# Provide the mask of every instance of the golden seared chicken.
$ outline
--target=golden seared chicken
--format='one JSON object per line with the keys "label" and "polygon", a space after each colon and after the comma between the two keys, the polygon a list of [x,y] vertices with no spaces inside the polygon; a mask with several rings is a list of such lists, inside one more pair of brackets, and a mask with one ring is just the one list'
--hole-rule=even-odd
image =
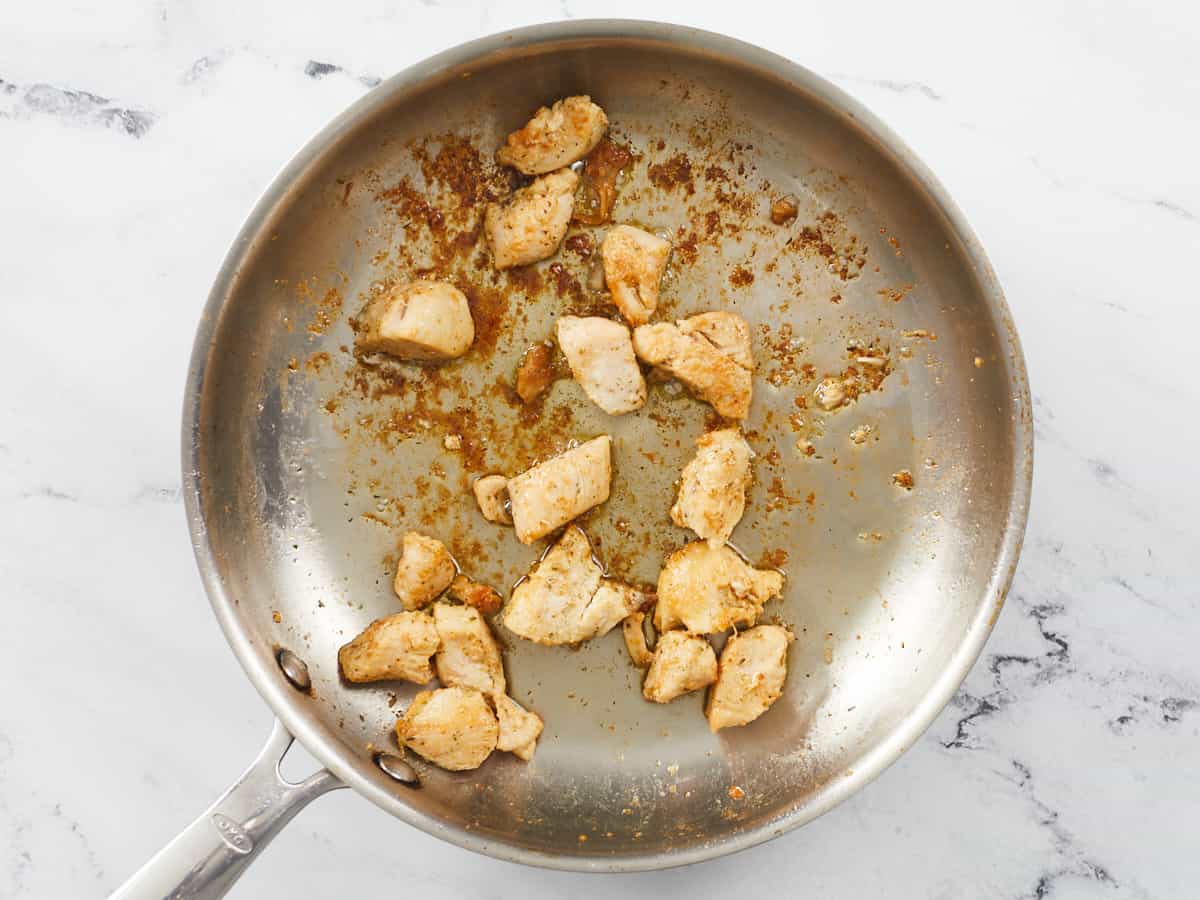
{"label": "golden seared chicken", "polygon": [[506,683],[499,646],[488,625],[478,610],[468,606],[462,606],[439,602],[433,606],[433,617],[440,643],[436,656],[436,670],[439,679],[444,686],[472,687],[489,696],[506,691]]}
{"label": "golden seared chicken", "polygon": [[717,680],[708,697],[706,711],[710,729],[715,732],[723,728],[747,724],[762,715],[782,693],[787,672],[787,648],[794,639],[792,634],[780,626],[761,625],[735,635],[727,641],[720,658]]}
{"label": "golden seared chicken", "polygon": [[605,281],[615,303],[624,318],[633,326],[642,325],[649,321],[657,306],[660,282],[670,254],[670,242],[645,231],[628,225],[616,225],[607,232],[601,247]]}
{"label": "golden seared chicken", "polygon": [[397,739],[402,746],[409,748],[427,760],[447,770],[460,771],[474,769],[481,765],[496,747],[499,731],[497,719],[483,694],[474,688],[446,687],[435,690],[418,692],[396,725]]}
{"label": "golden seared chicken", "polygon": [[624,640],[630,657],[634,665],[640,668],[646,668],[650,666],[654,656],[647,644],[644,628],[645,612],[637,611],[627,616],[622,623]]}
{"label": "golden seared chicken", "polygon": [[640,326],[634,330],[633,342],[636,355],[646,363],[664,370],[676,378],[700,399],[706,401],[724,418],[743,419],[748,415],[752,394],[753,359],[751,355],[748,326],[741,317],[725,312],[712,312],[673,323],[658,323]]}
{"label": "golden seared chicken", "polygon": [[490,522],[505,524],[512,524],[512,519],[506,507],[508,479],[501,475],[493,474],[481,477],[473,483],[472,488],[482,515]]}
{"label": "golden seared chicken", "polygon": [[438,650],[440,642],[433,618],[427,612],[402,612],[373,622],[349,643],[341,647],[338,653],[339,666],[346,680],[357,683],[394,679],[400,679],[422,684],[431,680],[434,674],[429,660]]}
{"label": "golden seared chicken", "polygon": [[402,552],[394,582],[394,590],[407,610],[421,609],[447,589],[456,574],[456,566],[447,549],[440,541],[415,532],[408,532],[402,538]]}
{"label": "golden seared chicken", "polygon": [[526,187],[515,192],[505,204],[489,203],[485,213],[485,231],[492,250],[495,267],[501,270],[532,263],[547,258],[555,253],[564,239],[573,209],[574,193],[579,179],[577,174],[568,168],[540,177]]}
{"label": "golden seared chicken", "polygon": [[599,142],[607,129],[608,121],[603,109],[585,95],[568,97],[557,101],[550,108],[542,107],[523,128],[509,135],[505,145],[495,154],[501,164],[513,166],[526,175],[536,175],[560,169],[586,156]]}
{"label": "golden seared chicken", "polygon": [[502,751],[511,752],[522,760],[530,760],[534,754],[537,740],[544,728],[543,720],[536,713],[526,710],[510,697],[503,694],[498,694],[493,697],[499,725],[499,735],[496,747]]}
{"label": "golden seared chicken", "polygon": [[601,317],[561,316],[556,323],[558,341],[575,379],[594,403],[609,415],[620,415],[641,408],[646,400],[646,385],[634,353],[629,329],[621,323]]}
{"label": "golden seared chicken", "polygon": [[661,635],[656,646],[652,660],[643,683],[643,694],[646,699],[659,703],[667,703],[686,693],[704,688],[716,681],[718,669],[716,655],[707,639],[702,636],[674,629]]}
{"label": "golden seared chicken", "polygon": [[360,316],[362,329],[356,343],[357,350],[364,353],[382,352],[399,358],[430,361],[448,360],[465,354],[474,340],[474,325],[468,302],[464,294],[451,284],[436,281],[418,280],[379,293],[368,302]]}
{"label": "golden seared chicken", "polygon": [[527,404],[532,402],[551,386],[556,377],[552,349],[546,342],[533,344],[523,355],[516,373],[515,389],[522,402]]}
{"label": "golden seared chicken", "polygon": [[753,453],[737,428],[728,428],[702,434],[697,440],[697,454],[683,469],[677,499],[670,512],[672,521],[681,527],[690,528],[713,547],[724,544],[743,515],[745,503],[745,492],[750,480],[749,465]]}
{"label": "golden seared chicken", "polygon": [[645,602],[645,595],[628,585],[602,577],[602,569],[593,557],[587,537],[577,526],[570,526],[525,579],[514,590],[504,609],[503,622],[506,628],[523,638],[547,645],[575,644],[606,633]]}
{"label": "golden seared chicken", "polygon": [[510,479],[507,484],[510,501],[510,509],[517,538],[528,545],[608,499],[611,485],[611,439],[605,434],[564,452]]}
{"label": "golden seared chicken", "polygon": [[671,554],[665,562],[658,579],[654,624],[660,633],[682,624],[689,631],[700,634],[718,633],[736,625],[752,625],[757,619],[766,601],[780,594],[784,578],[778,571],[754,569],[727,546],[713,547],[701,540],[689,544]]}
{"label": "golden seared chicken", "polygon": [[488,585],[473,581],[460,573],[453,580],[448,590],[450,596],[485,615],[495,614],[501,608],[503,601],[499,593]]}

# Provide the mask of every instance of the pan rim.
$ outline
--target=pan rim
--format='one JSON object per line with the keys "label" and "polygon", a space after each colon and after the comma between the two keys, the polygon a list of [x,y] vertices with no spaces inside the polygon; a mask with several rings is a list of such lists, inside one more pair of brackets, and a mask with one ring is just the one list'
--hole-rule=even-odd
{"label": "pan rim", "polygon": [[[660,22],[617,19],[590,19],[534,25],[486,36],[439,53],[385,80],[321,128],[281,169],[256,202],[230,246],[215,279],[198,324],[186,383],[182,422],[182,484],[185,509],[197,564],[211,607],[230,646],[252,684],[280,720],[308,751],[347,785],[389,813],[435,837],[497,859],[559,870],[587,872],[631,872],[661,869],[713,859],[757,845],[816,819],[870,783],[915,743],[947,705],[977,659],[995,623],[1014,576],[1027,521],[1032,484],[1034,441],[1027,370],[1015,325],[995,273],[972,227],[932,172],[887,125],[844,91],[798,63],[746,42],[709,31]],[[960,241],[979,281],[987,306],[1006,334],[1010,351],[1006,360],[1017,415],[1013,418],[1014,460],[1009,476],[1010,502],[1002,540],[993,563],[993,578],[979,601],[964,640],[929,691],[888,736],[861,757],[853,772],[794,802],[785,813],[754,827],[675,850],[619,856],[552,854],[490,839],[420,812],[365,776],[337,742],[328,741],[296,693],[263,657],[237,622],[233,602],[222,583],[201,503],[201,407],[209,358],[224,305],[237,284],[242,260],[272,212],[298,178],[333,141],[401,92],[416,89],[440,74],[495,54],[544,44],[598,39],[638,40],[693,52],[703,51],[770,74],[806,92],[852,119],[857,129],[884,148],[933,203]]]}

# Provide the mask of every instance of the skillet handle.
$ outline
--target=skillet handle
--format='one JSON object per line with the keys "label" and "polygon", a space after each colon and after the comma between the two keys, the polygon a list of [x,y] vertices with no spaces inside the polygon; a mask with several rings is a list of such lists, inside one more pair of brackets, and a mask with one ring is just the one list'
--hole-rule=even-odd
{"label": "skillet handle", "polygon": [[247,770],[225,794],[111,895],[110,900],[214,900],[223,896],[273,838],[308,802],[331,790],[346,786],[335,776],[324,768],[297,785],[284,780],[278,768],[294,738],[278,719],[265,746]]}

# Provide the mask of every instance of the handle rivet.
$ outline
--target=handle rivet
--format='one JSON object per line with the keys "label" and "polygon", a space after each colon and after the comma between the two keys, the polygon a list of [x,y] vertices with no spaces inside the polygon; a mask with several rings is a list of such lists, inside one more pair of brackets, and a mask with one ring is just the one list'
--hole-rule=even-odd
{"label": "handle rivet", "polygon": [[375,762],[383,772],[396,781],[411,786],[420,786],[420,781],[418,775],[412,766],[402,757],[394,754],[380,753],[375,758]]}
{"label": "handle rivet", "polygon": [[299,690],[307,692],[311,686],[311,680],[306,663],[288,649],[281,649],[277,656],[277,661],[284,675],[293,686]]}

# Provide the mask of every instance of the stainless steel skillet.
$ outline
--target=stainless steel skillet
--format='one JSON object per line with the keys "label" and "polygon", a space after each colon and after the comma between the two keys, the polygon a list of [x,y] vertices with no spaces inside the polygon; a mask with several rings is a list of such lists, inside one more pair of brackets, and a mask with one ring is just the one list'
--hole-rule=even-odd
{"label": "stainless steel skillet", "polygon": [[[883,124],[839,90],[791,62],[729,38],[675,26],[614,20],[543,25],[483,39],[439,55],[387,81],[334,120],[287,165],[250,215],[217,277],[198,331],[184,404],[183,489],[199,566],[216,615],[243,667],[279,719],[264,753],[231,790],[117,893],[119,897],[217,897],[309,799],[344,784],[414,826],[464,847],[515,862],[586,871],[633,871],[702,861],[753,845],[811,820],[866,784],[910,745],[942,709],[976,658],[1002,606],[1024,531],[1032,466],[1030,396],[1017,337],[995,276],[969,226],[931,174]],[[501,588],[517,580],[541,551],[482,521],[466,489],[475,474],[516,471],[573,439],[611,432],[617,457],[613,497],[584,523],[604,561],[620,576],[651,582],[664,554],[687,539],[665,516],[678,472],[705,424],[706,408],[665,384],[640,414],[608,419],[563,380],[533,414],[504,388],[523,349],[546,336],[562,310],[603,309],[586,251],[602,229],[577,228],[558,259],[507,277],[492,274],[476,230],[483,203],[504,186],[488,159],[496,144],[540,103],[586,91],[609,111],[615,138],[636,154],[614,216],[670,234],[676,247],[660,314],[674,317],[719,307],[737,310],[755,327],[756,401],[745,428],[758,457],[748,511],[733,540],[744,554],[788,573],[786,596],[767,610],[797,633],[785,695],[754,725],[710,735],[696,695],[662,708],[645,703],[616,634],[572,650],[537,647],[502,634],[513,695],[543,715],[547,730],[531,764],[497,754],[475,773],[449,774],[410,758],[415,779],[378,759],[397,752],[389,731],[412,686],[352,687],[339,682],[335,650],[372,619],[395,610],[387,579],[401,531],[414,527],[448,540],[464,568]],[[419,272],[455,279],[471,296],[479,337],[469,356],[445,368],[366,367],[352,357],[352,317],[374,286]],[[299,786],[282,783],[276,766],[294,734],[327,769]],[[812,398],[817,381],[834,373],[862,392],[845,407],[827,413]],[[775,224],[769,207],[785,195],[797,205],[796,217]]]}

